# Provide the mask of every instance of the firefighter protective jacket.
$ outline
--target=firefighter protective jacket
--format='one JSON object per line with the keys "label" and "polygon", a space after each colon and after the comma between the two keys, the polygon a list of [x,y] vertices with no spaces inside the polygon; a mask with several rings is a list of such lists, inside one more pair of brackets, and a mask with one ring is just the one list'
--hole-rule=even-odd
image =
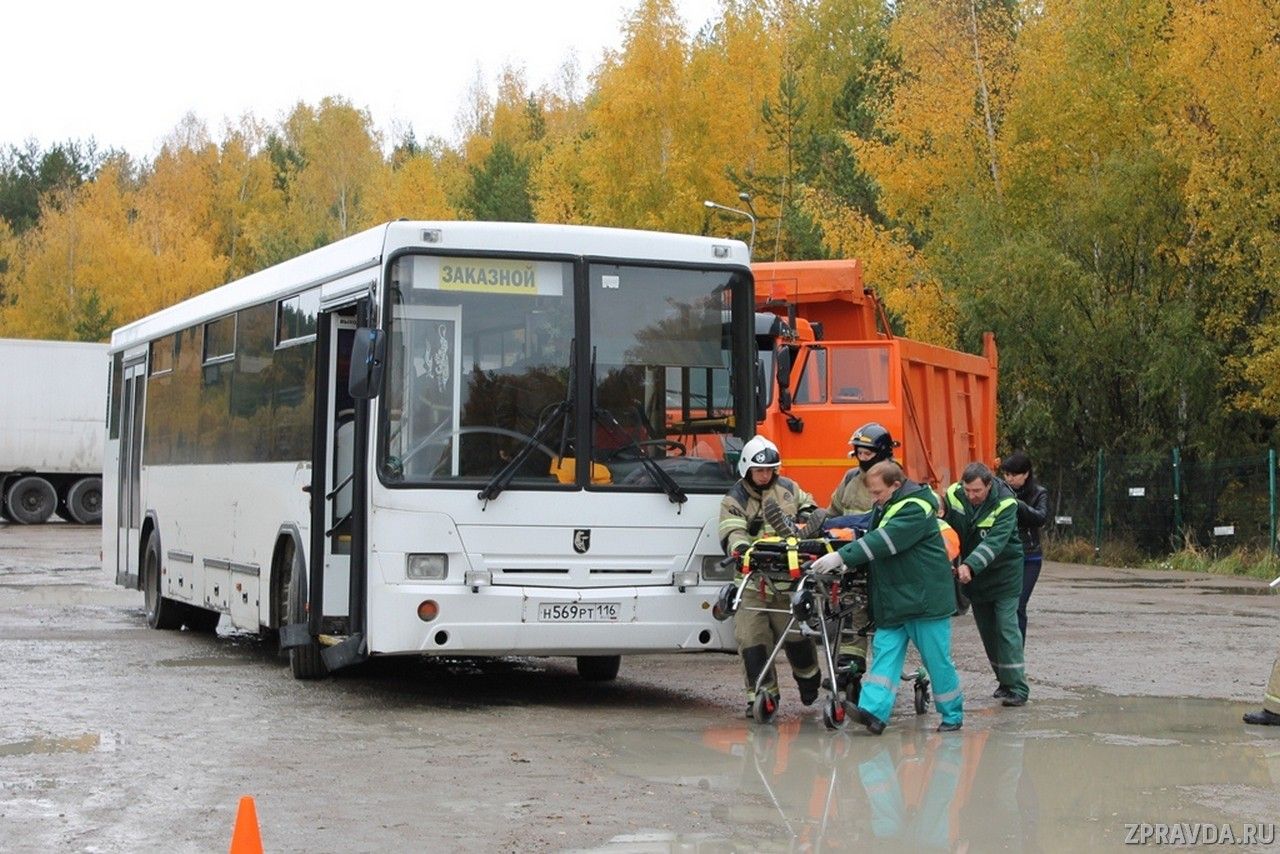
{"label": "firefighter protective jacket", "polygon": [[1022,587],[1024,553],[1017,535],[1017,500],[1011,488],[1001,480],[993,478],[991,489],[985,501],[978,508],[969,503],[960,482],[953,484],[946,492],[945,520],[957,531],[961,540],[961,563],[969,567],[973,575],[972,581],[963,590],[972,602],[990,602],[1010,596],[1019,597]]}
{"label": "firefighter protective jacket", "polygon": [[933,490],[907,479],[883,505],[875,507],[870,532],[838,550],[848,567],[870,563],[869,577],[871,612],[876,625],[888,628],[898,626],[909,620],[949,617],[956,611],[955,588],[951,565],[939,527]]}
{"label": "firefighter protective jacket", "polygon": [[765,520],[762,507],[765,498],[773,498],[788,517],[794,519],[815,509],[816,505],[812,497],[789,478],[778,476],[770,486],[761,493],[746,477],[736,482],[722,500],[720,508],[718,532],[721,544],[727,554],[747,547],[759,537],[778,535]]}

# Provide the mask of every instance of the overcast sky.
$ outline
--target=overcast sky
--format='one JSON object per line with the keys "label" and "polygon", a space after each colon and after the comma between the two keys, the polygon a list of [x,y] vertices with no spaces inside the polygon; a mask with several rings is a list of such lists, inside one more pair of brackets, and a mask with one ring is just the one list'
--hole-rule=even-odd
{"label": "overcast sky", "polygon": [[[579,95],[605,49],[620,48],[622,24],[640,0],[472,0],[397,2],[390,0],[312,0],[221,0],[215,3],[139,0],[109,2],[13,0],[0,5],[0,148],[34,139],[42,148],[66,139],[96,140],[99,149],[121,147],[135,157],[150,158],[186,113],[195,113],[218,139],[225,121],[250,112],[260,119],[276,122],[300,100],[315,104],[326,95],[340,95],[370,112],[377,128],[387,135],[411,125],[419,140],[435,134],[453,142],[459,107],[478,71],[492,92],[498,72],[507,63],[522,67],[532,89],[556,82],[564,62],[575,55],[580,71]],[[719,0],[675,0],[689,32],[696,31],[717,12]]]}

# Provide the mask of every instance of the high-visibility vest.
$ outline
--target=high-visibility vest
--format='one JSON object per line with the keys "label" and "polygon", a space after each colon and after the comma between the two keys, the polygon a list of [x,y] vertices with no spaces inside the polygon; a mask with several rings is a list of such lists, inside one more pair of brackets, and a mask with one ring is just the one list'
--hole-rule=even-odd
{"label": "high-visibility vest", "polygon": [[[947,523],[937,516],[937,523],[950,561],[958,558],[960,554],[960,539],[958,533]],[[921,498],[913,496],[901,501],[892,506],[880,519],[876,527],[880,527],[897,513],[900,508],[909,503],[914,503],[922,507],[926,514],[936,516],[936,508],[929,502]]]}

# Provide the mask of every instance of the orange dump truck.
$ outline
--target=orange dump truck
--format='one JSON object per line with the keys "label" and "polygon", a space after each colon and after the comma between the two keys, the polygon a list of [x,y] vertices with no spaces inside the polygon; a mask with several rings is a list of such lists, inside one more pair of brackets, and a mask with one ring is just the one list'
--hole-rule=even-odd
{"label": "orange dump truck", "polygon": [[993,334],[984,335],[984,355],[978,356],[894,336],[874,294],[863,287],[861,263],[856,260],[754,263],[758,343],[766,377],[767,407],[758,431],[780,446],[784,471],[820,502],[826,502],[845,471],[854,463],[847,457],[849,435],[859,426],[872,420],[883,424],[902,445],[896,454],[913,480],[943,486],[957,480],[964,466],[974,460],[993,464],[995,455],[997,355]]}

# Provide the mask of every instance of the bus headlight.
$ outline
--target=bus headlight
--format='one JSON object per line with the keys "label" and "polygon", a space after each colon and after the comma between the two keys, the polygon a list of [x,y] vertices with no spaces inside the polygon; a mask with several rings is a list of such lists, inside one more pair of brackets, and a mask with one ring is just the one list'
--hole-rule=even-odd
{"label": "bus headlight", "polygon": [[727,581],[733,578],[735,568],[732,560],[722,567],[721,563],[726,559],[722,556],[714,555],[703,556],[701,574],[703,579],[710,581]]}
{"label": "bus headlight", "polygon": [[408,554],[406,568],[406,578],[413,580],[443,580],[447,577],[448,567],[447,555],[443,554]]}

